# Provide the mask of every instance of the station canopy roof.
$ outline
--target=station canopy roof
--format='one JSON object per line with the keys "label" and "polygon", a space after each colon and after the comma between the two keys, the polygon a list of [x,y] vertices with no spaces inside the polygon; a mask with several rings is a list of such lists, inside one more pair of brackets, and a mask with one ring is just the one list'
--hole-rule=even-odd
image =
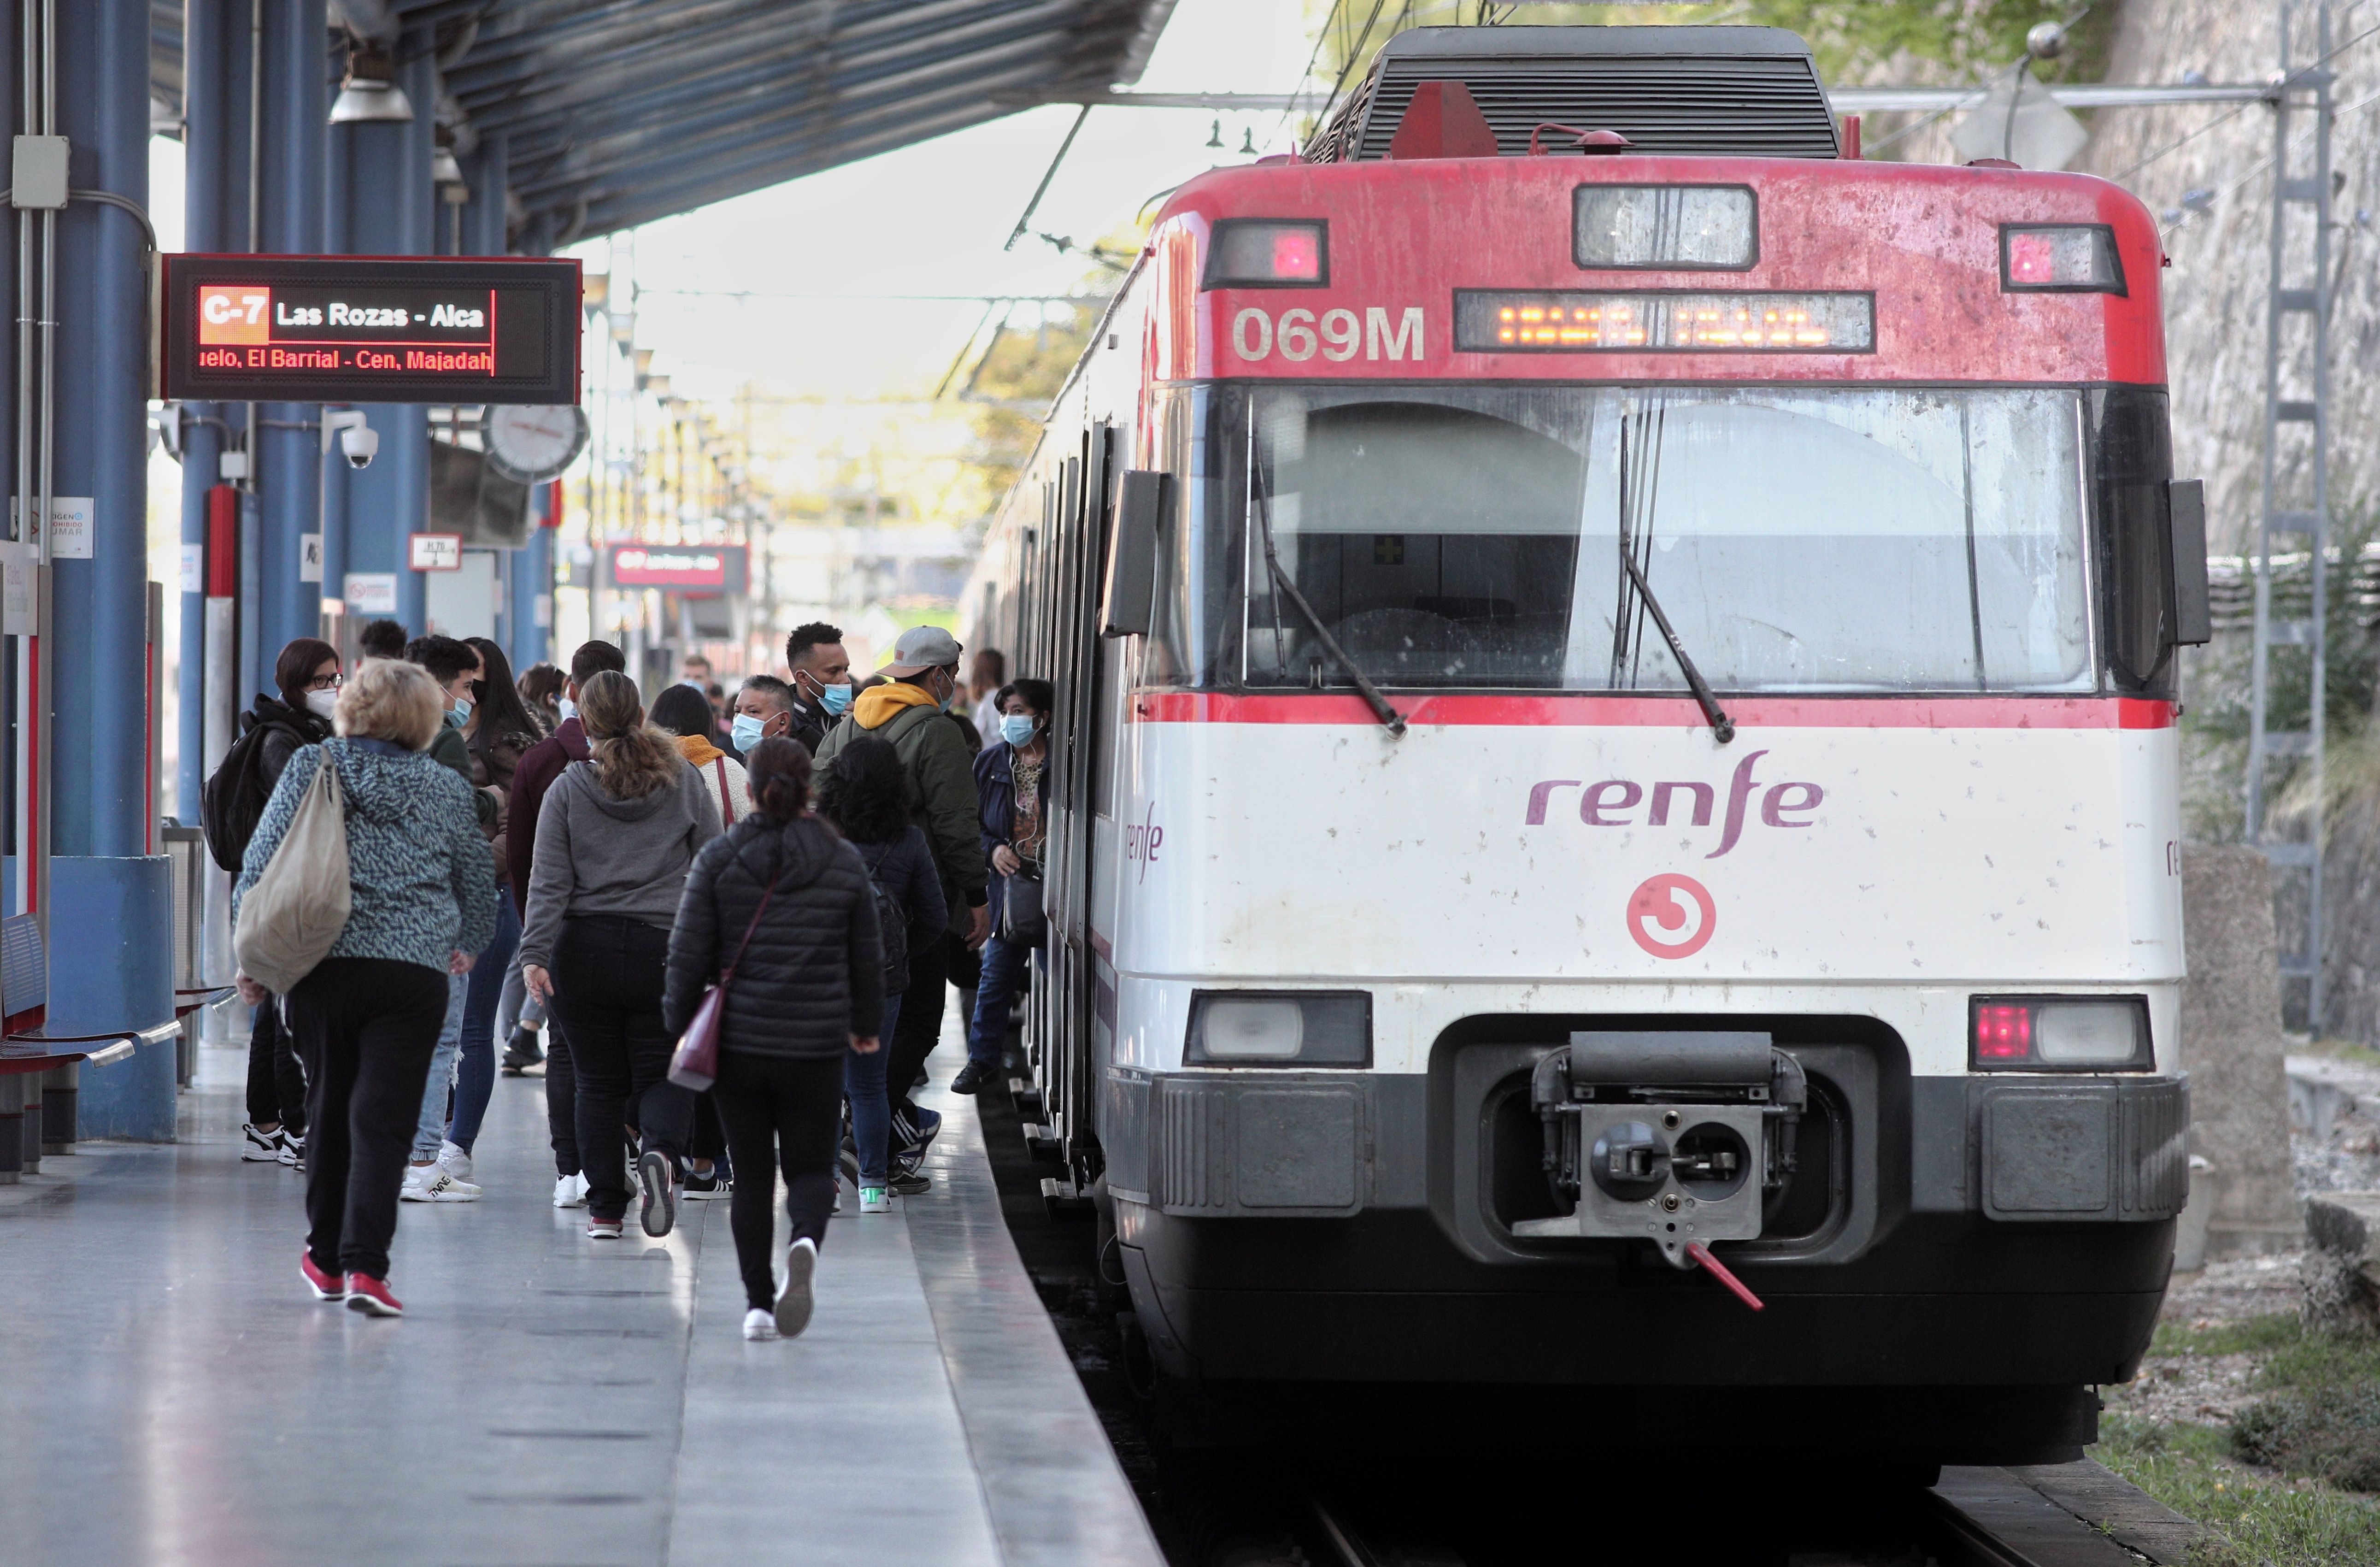
{"label": "station canopy roof", "polygon": [[[444,90],[439,110],[464,153],[492,134],[505,137],[516,236],[537,231],[551,245],[632,226],[1014,113],[1023,104],[1077,98],[1136,80],[1174,0],[331,0],[331,19],[405,51],[425,45],[438,53]],[[181,0],[152,0],[152,89],[164,124],[178,118],[181,95]],[[337,49],[326,53],[326,71],[340,68]]]}

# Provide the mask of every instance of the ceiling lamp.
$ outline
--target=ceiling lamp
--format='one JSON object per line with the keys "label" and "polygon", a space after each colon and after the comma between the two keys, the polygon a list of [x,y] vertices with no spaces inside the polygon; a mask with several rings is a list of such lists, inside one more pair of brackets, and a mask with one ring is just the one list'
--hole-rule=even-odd
{"label": "ceiling lamp", "polygon": [[442,145],[434,149],[431,169],[433,183],[442,186],[461,187],[467,184],[464,174],[451,148]]}
{"label": "ceiling lamp", "polygon": [[409,123],[415,118],[413,107],[395,80],[395,62],[385,48],[367,42],[355,41],[351,43],[346,75],[328,117],[331,124]]}

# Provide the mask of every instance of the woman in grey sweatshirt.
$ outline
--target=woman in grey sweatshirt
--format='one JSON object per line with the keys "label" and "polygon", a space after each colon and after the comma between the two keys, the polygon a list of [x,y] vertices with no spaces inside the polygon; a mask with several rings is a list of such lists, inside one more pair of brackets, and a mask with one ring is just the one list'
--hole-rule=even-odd
{"label": "woman in grey sweatshirt", "polygon": [[673,1043],[661,1012],[670,931],[694,854],[722,831],[717,803],[666,735],[646,724],[637,687],[625,674],[604,671],[582,686],[577,704],[592,759],[570,764],[546,793],[539,813],[520,957],[524,980],[532,995],[550,1000],[577,1068],[575,1118],[588,1190],[590,1238],[617,1239],[628,1198],[622,1128],[628,1100],[638,1100],[643,1227],[650,1235],[664,1235],[674,1224],[681,1157],[689,1128],[693,1096],[666,1080]]}

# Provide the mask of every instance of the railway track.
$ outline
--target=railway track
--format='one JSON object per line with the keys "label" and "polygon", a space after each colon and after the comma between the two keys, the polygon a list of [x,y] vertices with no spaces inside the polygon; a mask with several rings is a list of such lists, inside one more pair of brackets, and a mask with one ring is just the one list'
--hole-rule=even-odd
{"label": "railway track", "polygon": [[1354,1455],[1318,1440],[1254,1446],[1147,1393],[1116,1321],[1117,1294],[1099,1280],[1087,1224],[1052,1216],[1016,1110],[998,1088],[978,1099],[1005,1218],[1094,1406],[1174,1567],[1483,1567],[1661,1560],[1779,1567],[2179,1567],[2206,1532],[2091,1461],[2029,1468],[1949,1468],[1929,1487],[1915,1476],[1813,1469],[1793,1475],[1742,1473],[1722,1454],[1660,1453],[1619,1471],[1539,1443],[1501,1452],[1494,1430],[1445,1429],[1440,1449],[1396,1444],[1394,1453]]}

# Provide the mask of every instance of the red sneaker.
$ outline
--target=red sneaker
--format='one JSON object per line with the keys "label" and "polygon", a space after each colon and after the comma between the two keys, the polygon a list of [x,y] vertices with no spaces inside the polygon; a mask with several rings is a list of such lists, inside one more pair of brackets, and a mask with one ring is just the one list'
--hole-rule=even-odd
{"label": "red sneaker", "polygon": [[319,1301],[336,1301],[346,1298],[346,1287],[341,1274],[324,1272],[312,1263],[310,1250],[301,1249],[301,1274]]}
{"label": "red sneaker", "polygon": [[394,1318],[403,1315],[403,1306],[390,1292],[385,1281],[359,1272],[349,1272],[346,1277],[346,1302],[349,1308],[367,1315]]}

